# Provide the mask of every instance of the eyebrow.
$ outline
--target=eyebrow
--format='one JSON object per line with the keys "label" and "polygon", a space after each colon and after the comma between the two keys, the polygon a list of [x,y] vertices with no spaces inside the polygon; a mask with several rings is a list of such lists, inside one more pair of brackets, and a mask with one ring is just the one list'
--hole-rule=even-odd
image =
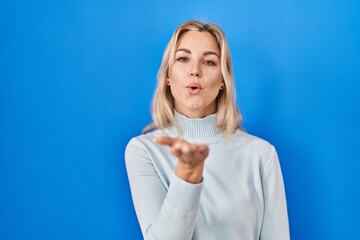
{"label": "eyebrow", "polygon": [[[216,55],[220,60],[220,57],[216,52],[210,51],[205,51],[203,54],[203,56],[212,55]],[[189,49],[183,48],[179,48],[181,49],[177,49],[176,52],[181,51],[185,52],[186,53],[191,54],[191,51]]]}

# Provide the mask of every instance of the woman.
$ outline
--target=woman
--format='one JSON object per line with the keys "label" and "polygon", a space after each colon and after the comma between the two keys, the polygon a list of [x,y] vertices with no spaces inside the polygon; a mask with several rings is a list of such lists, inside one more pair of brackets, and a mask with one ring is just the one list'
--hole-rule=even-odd
{"label": "woman", "polygon": [[240,129],[241,117],[235,103],[233,74],[229,49],[223,32],[216,24],[207,24],[197,21],[190,21],[181,25],[174,33],[166,49],[158,75],[158,82],[152,105],[152,114],[156,130],[131,139],[125,151],[126,165],[134,204],[144,239],[170,240],[175,239],[225,240],[237,239],[246,240],[289,239],[286,203],[282,175],[276,151],[268,142],[246,133]]}

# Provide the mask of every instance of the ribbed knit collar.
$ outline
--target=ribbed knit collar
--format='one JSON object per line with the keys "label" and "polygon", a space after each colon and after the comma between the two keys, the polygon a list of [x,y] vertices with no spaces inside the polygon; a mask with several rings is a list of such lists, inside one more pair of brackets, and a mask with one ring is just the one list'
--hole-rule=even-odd
{"label": "ribbed knit collar", "polygon": [[217,114],[212,114],[203,118],[189,118],[175,111],[174,114],[176,120],[182,131],[178,130],[175,125],[167,129],[167,134],[173,137],[180,137],[192,143],[212,144],[220,141],[224,140],[224,134],[222,130],[217,127],[216,122]]}

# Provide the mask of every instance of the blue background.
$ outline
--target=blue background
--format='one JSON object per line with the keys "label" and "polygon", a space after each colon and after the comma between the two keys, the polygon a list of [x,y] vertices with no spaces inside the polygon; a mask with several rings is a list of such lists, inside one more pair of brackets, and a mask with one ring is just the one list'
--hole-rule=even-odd
{"label": "blue background", "polygon": [[200,19],[217,22],[226,32],[233,58],[239,107],[245,116],[244,127],[251,133],[268,140],[277,147],[284,175],[292,239],[359,239],[359,178],[360,64],[360,1],[280,1],[132,1],[99,0],[81,1],[15,1],[0,2],[0,240],[34,239],[142,239],[133,208],[125,170],[123,154],[126,144],[131,137],[139,134],[144,126],[151,121],[149,110],[157,72],[165,46],[178,25],[189,19]]}

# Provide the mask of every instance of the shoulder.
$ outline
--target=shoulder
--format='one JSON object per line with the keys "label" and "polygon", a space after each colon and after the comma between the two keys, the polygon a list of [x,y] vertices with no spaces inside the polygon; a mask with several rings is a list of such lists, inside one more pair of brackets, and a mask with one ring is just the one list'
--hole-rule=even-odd
{"label": "shoulder", "polygon": [[248,133],[241,130],[237,130],[229,141],[233,144],[239,147],[242,147],[252,149],[257,151],[255,152],[262,152],[267,153],[265,152],[271,151],[270,152],[274,150],[274,146],[266,140],[263,139],[254,135]]}
{"label": "shoulder", "polygon": [[133,137],[130,139],[126,146],[124,156],[125,154],[125,162],[128,170],[129,169],[143,167],[145,163],[146,164],[151,164],[151,160],[149,157],[149,152],[151,152],[151,149],[154,148],[155,143],[153,139],[155,138],[152,133],[146,133],[148,134],[144,134]]}
{"label": "shoulder", "polygon": [[240,130],[237,130],[229,141],[231,146],[237,154],[237,155],[254,163],[258,163],[264,173],[266,170],[272,163],[276,158],[277,160],[277,155],[275,147],[270,143],[268,141],[261,138],[245,132]]}
{"label": "shoulder", "polygon": [[127,144],[126,148],[126,152],[136,149],[139,150],[145,150],[156,146],[159,145],[155,143],[154,140],[156,137],[164,134],[164,132],[160,130],[157,130],[144,134],[139,135],[131,138]]}

